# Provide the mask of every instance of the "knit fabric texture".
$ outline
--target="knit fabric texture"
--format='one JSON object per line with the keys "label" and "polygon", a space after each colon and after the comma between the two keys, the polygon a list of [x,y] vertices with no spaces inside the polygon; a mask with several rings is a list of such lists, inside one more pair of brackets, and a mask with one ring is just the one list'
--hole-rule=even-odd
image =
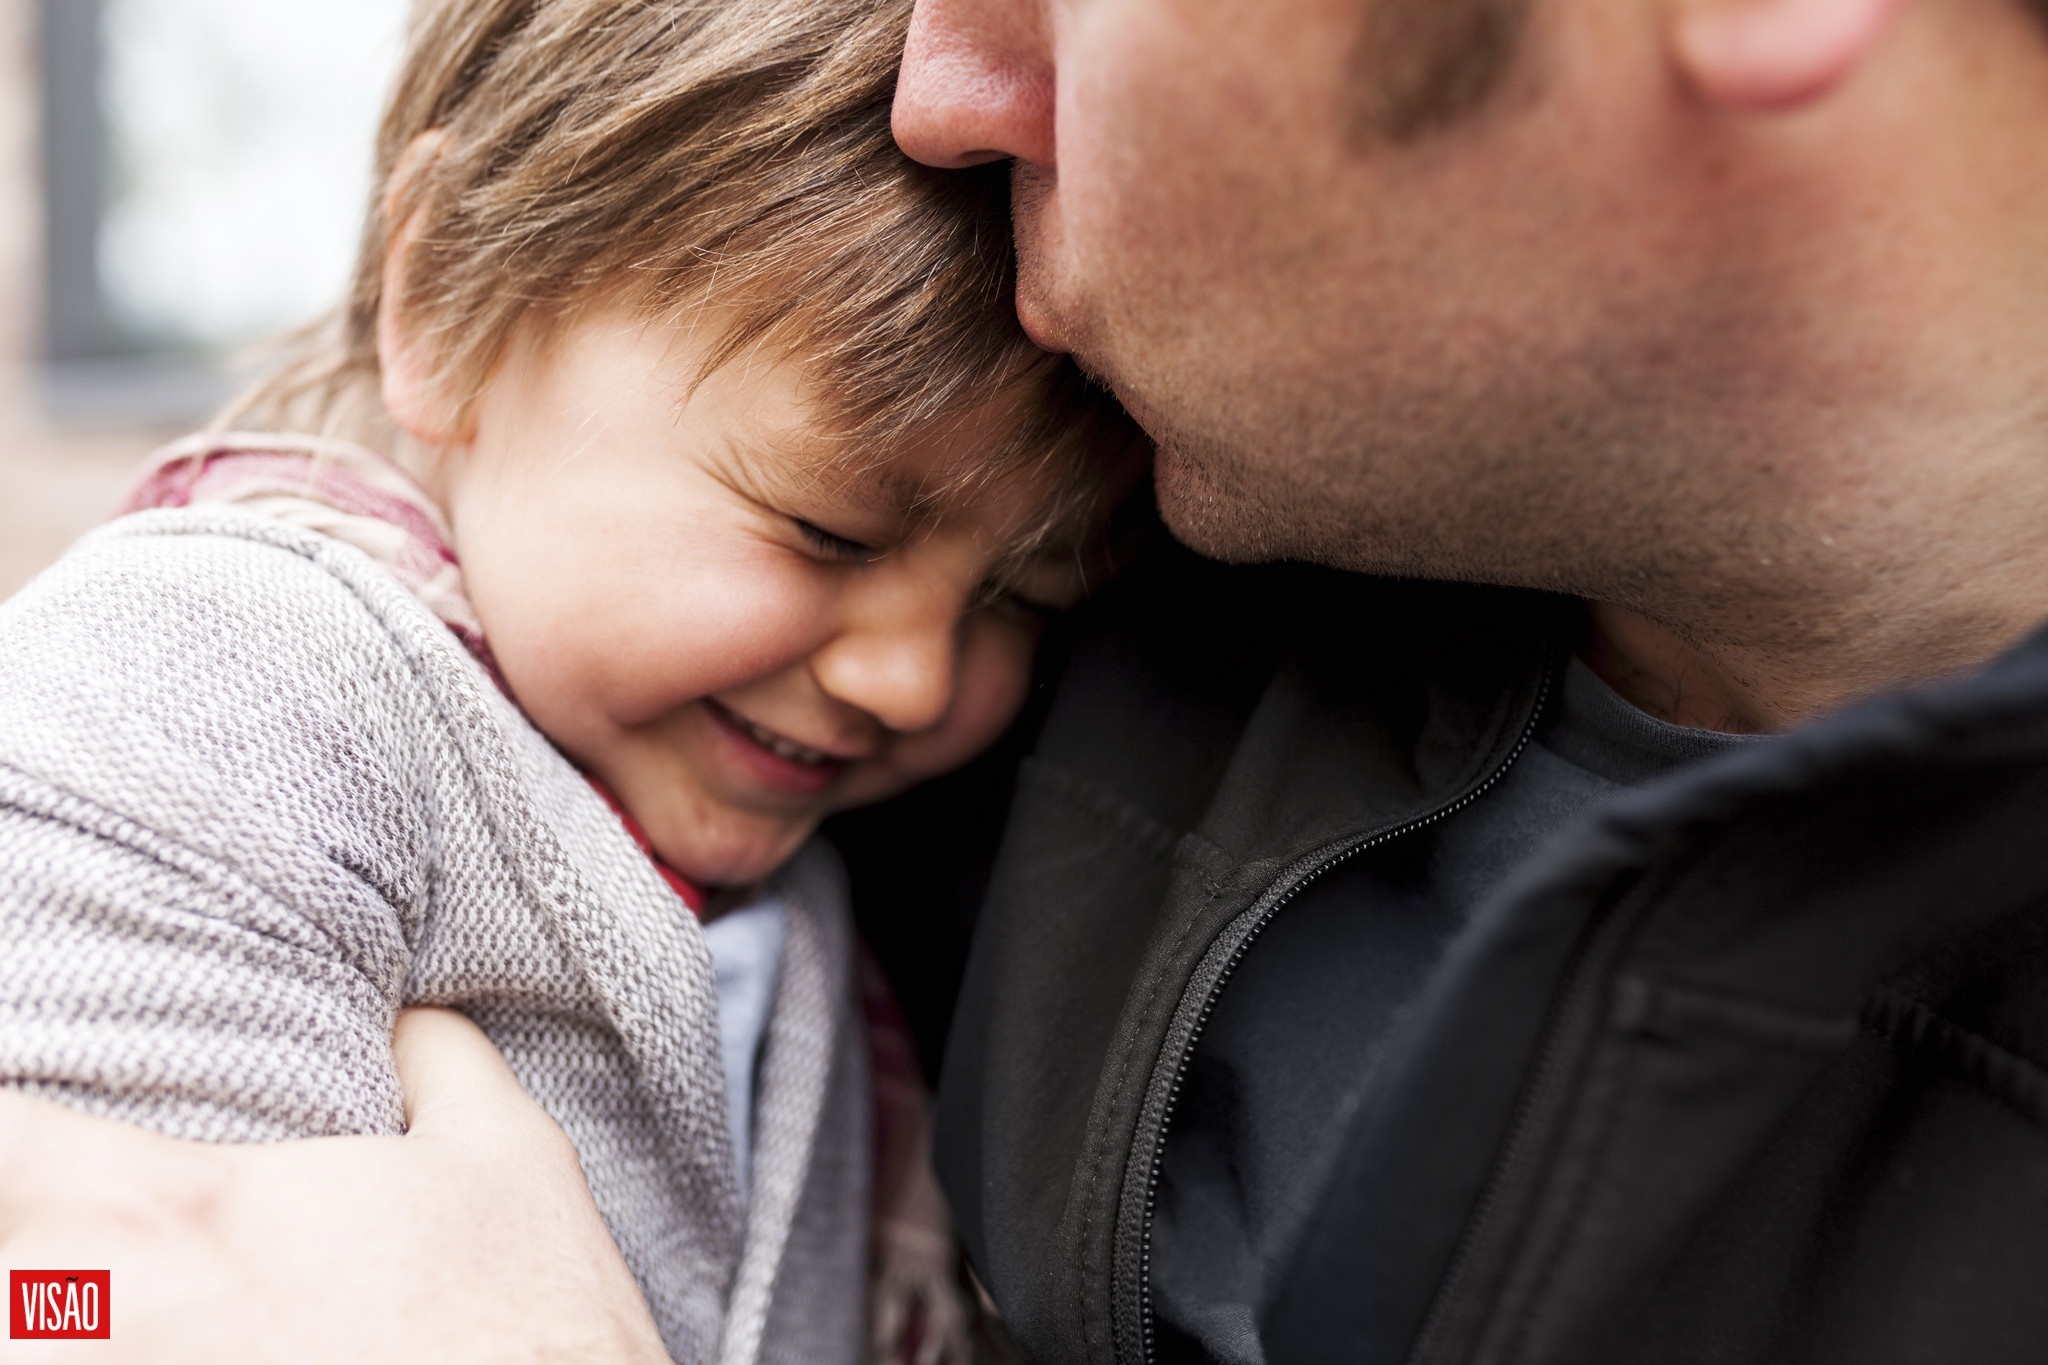
{"label": "knit fabric texture", "polygon": [[742,1208],[726,1120],[713,969],[701,929],[591,786],[519,713],[433,611],[360,550],[304,528],[238,510],[198,508],[133,515],[92,534],[0,611],[0,1084],[179,1137],[228,1143],[403,1131],[389,1030],[404,1004],[453,1005],[477,1021],[577,1148],[597,1202],[679,1362],[852,1362],[862,1355],[871,1121],[844,889],[830,852],[810,846],[773,880],[790,920],[756,1094],[751,1188]]}

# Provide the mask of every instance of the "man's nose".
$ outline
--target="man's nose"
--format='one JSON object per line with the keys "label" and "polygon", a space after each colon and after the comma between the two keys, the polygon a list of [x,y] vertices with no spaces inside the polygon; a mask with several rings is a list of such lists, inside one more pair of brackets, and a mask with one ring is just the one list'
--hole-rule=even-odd
{"label": "man's nose", "polygon": [[918,0],[914,9],[893,110],[894,135],[905,152],[914,159],[941,168],[959,168],[1010,157],[1050,167],[1054,161],[1054,72],[1042,0]]}
{"label": "man's nose", "polygon": [[819,688],[832,698],[863,711],[896,733],[918,733],[939,724],[951,707],[956,686],[961,604],[953,595],[905,586],[861,605],[838,635],[812,656],[810,667]]}

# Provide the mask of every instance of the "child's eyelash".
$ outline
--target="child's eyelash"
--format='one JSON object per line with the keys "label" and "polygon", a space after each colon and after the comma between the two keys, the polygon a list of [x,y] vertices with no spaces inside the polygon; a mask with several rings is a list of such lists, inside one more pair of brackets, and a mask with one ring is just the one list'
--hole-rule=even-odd
{"label": "child's eyelash", "polygon": [[874,557],[875,551],[871,547],[835,534],[801,518],[792,518],[800,532],[818,552],[830,558],[865,561]]}
{"label": "child's eyelash", "polygon": [[1046,607],[1020,595],[1013,586],[996,579],[982,585],[970,603],[969,610],[975,612],[998,609],[1025,616],[1044,617],[1048,611]]}

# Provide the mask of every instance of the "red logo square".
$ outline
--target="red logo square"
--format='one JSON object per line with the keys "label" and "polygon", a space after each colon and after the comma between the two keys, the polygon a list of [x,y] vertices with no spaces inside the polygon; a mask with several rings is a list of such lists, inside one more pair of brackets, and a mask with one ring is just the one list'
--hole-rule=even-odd
{"label": "red logo square", "polygon": [[10,1339],[108,1339],[110,1335],[110,1271],[102,1270],[11,1270],[9,1290]]}

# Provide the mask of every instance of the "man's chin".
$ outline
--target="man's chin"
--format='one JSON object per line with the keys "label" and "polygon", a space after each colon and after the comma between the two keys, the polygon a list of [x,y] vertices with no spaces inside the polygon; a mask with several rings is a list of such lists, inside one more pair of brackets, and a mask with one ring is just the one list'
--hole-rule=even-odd
{"label": "man's chin", "polygon": [[1285,548],[1265,507],[1237,478],[1223,477],[1215,462],[1195,456],[1182,444],[1170,439],[1159,441],[1154,469],[1155,495],[1162,521],[1177,540],[1201,555],[1228,563],[1259,563],[1286,557]]}

